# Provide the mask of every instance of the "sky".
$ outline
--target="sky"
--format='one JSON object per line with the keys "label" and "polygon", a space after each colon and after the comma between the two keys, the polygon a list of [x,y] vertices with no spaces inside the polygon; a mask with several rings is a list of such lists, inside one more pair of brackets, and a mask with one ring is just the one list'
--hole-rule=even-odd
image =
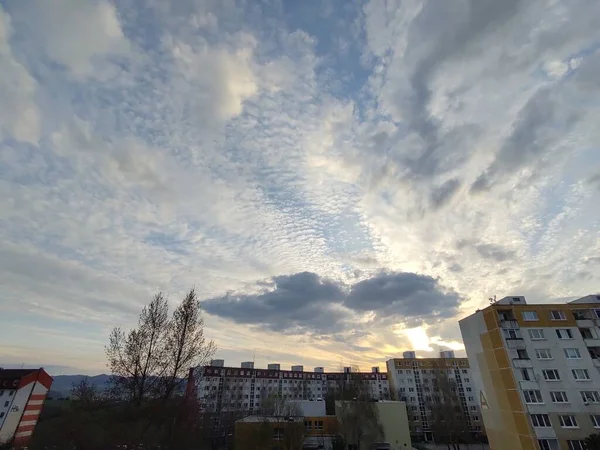
{"label": "sky", "polygon": [[486,305],[492,296],[524,295],[529,302],[556,302],[600,292],[600,257],[600,2],[593,0],[375,0],[362,2],[351,0],[172,0],[0,0],[0,365],[43,365],[54,374],[107,372],[104,350],[111,327],[134,325],[140,310],[160,289],[174,306],[190,288],[195,288],[204,309],[206,333],[218,346],[217,356],[233,366],[245,361],[327,367],[383,365],[409,348],[425,358],[449,347],[464,355],[457,321]]}

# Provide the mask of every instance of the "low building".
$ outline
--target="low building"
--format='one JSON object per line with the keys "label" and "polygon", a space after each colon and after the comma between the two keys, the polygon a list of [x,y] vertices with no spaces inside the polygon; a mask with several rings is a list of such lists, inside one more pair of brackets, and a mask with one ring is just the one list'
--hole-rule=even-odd
{"label": "low building", "polygon": [[338,420],[338,433],[343,439],[348,449],[354,448],[371,449],[382,449],[399,450],[412,448],[411,443],[411,437],[405,401],[395,401],[363,402],[352,401],[335,401],[336,416]]}
{"label": "low building", "polygon": [[37,422],[45,400],[53,380],[41,367],[40,369],[0,369],[0,443],[7,442],[14,440],[15,447],[25,446],[30,440]]}

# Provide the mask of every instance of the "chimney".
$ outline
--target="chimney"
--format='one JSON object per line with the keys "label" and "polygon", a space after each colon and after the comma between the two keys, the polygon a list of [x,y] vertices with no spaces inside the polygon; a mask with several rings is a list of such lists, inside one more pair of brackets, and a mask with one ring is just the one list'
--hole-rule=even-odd
{"label": "chimney", "polygon": [[185,393],[185,399],[188,400],[195,398],[195,390],[196,392],[194,373],[194,368],[190,368],[189,371],[188,376]]}

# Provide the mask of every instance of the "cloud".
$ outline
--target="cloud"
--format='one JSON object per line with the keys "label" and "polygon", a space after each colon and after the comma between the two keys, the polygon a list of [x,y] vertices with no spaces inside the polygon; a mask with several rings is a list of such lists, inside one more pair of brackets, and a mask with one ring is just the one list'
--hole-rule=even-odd
{"label": "cloud", "polygon": [[433,190],[430,195],[430,201],[434,209],[438,209],[443,206],[450,201],[460,187],[462,182],[456,178],[445,181],[442,185],[441,185]]}
{"label": "cloud", "polygon": [[35,98],[37,83],[22,64],[16,60],[9,45],[12,29],[10,17],[0,6],[0,71],[2,75],[0,82],[0,103],[5,106],[0,110],[0,140],[8,136],[20,141],[36,145],[40,137],[41,120]]}
{"label": "cloud", "polygon": [[50,3],[42,0],[16,4],[13,13],[19,26],[35,30],[29,37],[35,39],[35,44],[51,60],[62,65],[77,79],[102,76],[106,71],[111,57],[125,54],[131,50],[130,44],[124,35],[115,7],[111,2],[104,0],[95,1],[85,0],[74,4],[67,0],[58,0]]}
{"label": "cloud", "polygon": [[[313,273],[305,273],[273,277],[270,286],[255,294],[232,294],[204,300],[203,307],[209,313],[241,323],[259,325],[274,331],[290,333],[312,332],[330,334],[358,327],[358,315],[373,313],[376,320],[393,319],[418,324],[455,315],[461,298],[454,292],[444,290],[434,278],[410,273],[381,272],[371,277],[348,286],[326,280]],[[354,336],[361,332],[364,337],[364,331],[354,330]]]}

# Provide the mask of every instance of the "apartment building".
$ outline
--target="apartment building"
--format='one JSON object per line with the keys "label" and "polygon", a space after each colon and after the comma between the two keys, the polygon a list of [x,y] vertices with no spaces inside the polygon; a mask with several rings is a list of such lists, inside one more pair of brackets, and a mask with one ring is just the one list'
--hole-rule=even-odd
{"label": "apartment building", "polygon": [[440,352],[440,358],[416,358],[415,351],[405,351],[402,358],[391,359],[387,361],[387,369],[390,389],[396,398],[406,403],[411,435],[414,441],[423,441],[430,442],[435,440],[431,421],[433,405],[439,400],[440,390],[438,383],[440,376],[446,378],[450,387],[460,403],[460,411],[455,411],[462,421],[471,432],[474,437],[480,436],[484,432],[480,414],[479,401],[476,391],[473,386],[468,358],[456,358],[453,351],[446,351]]}
{"label": "apartment building", "polygon": [[269,364],[266,369],[254,368],[253,362],[243,362],[240,367],[226,367],[223,360],[213,360],[210,366],[202,367],[198,390],[198,396],[204,410],[212,412],[229,411],[259,411],[265,400],[272,394],[287,400],[323,400],[329,390],[334,389],[350,377],[360,377],[368,389],[373,400],[385,400],[390,398],[386,372],[381,374],[376,366],[370,372],[352,373],[349,367],[344,368],[342,372],[325,372],[322,367],[316,367],[313,372],[305,371],[303,366],[298,365],[292,366],[290,370],[282,370],[279,364]]}
{"label": "apartment building", "polygon": [[15,446],[25,446],[31,438],[34,429],[36,425],[48,391],[51,386],[53,379],[42,369],[0,369],[0,444],[14,439]]}
{"label": "apartment building", "polygon": [[583,450],[583,438],[600,430],[600,295],[589,295],[565,304],[528,304],[523,296],[506,297],[467,317],[459,322],[470,365],[473,385],[482,408],[482,414],[491,447],[495,449],[520,450]]}

